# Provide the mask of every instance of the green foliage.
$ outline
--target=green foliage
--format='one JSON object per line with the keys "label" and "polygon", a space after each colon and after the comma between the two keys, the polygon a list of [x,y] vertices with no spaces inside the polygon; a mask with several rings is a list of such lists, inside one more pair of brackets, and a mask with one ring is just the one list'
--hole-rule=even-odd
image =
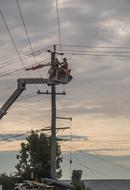
{"label": "green foliage", "polygon": [[[75,190],[86,190],[86,188],[83,182],[81,181],[79,181],[75,182],[77,181],[73,182],[73,183]],[[88,190],[88,189],[87,188],[87,190]]]}
{"label": "green foliage", "polygon": [[0,174],[0,184],[2,185],[3,189],[4,190],[12,190],[14,186],[15,182],[16,182],[14,177],[10,175],[11,176],[9,176],[4,173],[2,174]]}
{"label": "green foliage", "polygon": [[[39,134],[33,131],[32,130],[31,135],[26,138],[27,142],[28,143],[21,143],[21,149],[17,158],[19,162],[16,166],[17,171],[17,175],[21,176],[24,179],[30,179],[30,177],[33,170],[34,177],[39,178],[47,177],[51,177],[50,171],[51,169],[51,160],[50,162],[51,156],[51,139],[47,135],[43,133]],[[57,149],[56,154],[57,172],[57,177],[60,178],[62,174],[62,172],[60,168],[60,164],[62,161],[60,147],[57,142],[56,151]]]}

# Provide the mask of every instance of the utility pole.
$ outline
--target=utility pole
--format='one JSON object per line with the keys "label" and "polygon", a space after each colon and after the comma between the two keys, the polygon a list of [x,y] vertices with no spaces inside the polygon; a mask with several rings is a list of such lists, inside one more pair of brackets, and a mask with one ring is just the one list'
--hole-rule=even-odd
{"label": "utility pole", "polygon": [[[59,83],[57,79],[57,82],[54,82],[52,78],[53,83],[52,81],[50,84],[51,88],[51,92],[45,91],[47,92],[40,92],[42,91],[38,90],[37,94],[45,94],[49,95],[50,93],[51,97],[51,128],[47,130],[51,130],[51,176],[54,180],[55,179],[57,178],[56,173],[56,141],[57,143],[56,134],[56,130],[65,129],[69,129],[67,128],[56,128],[56,119],[67,119],[69,118],[57,117],[56,116],[56,95],[66,95],[65,91],[64,91],[61,93],[57,93],[56,90],[56,85],[62,83],[62,82],[61,80]],[[53,51],[48,50],[49,53],[51,53],[51,70],[54,71],[55,69],[54,60],[55,62],[55,56],[56,54],[61,55],[63,55],[63,53],[57,53],[56,50],[56,45],[53,46]],[[63,82],[65,85],[66,83],[65,81],[65,83]],[[67,83],[69,82],[68,80]],[[70,121],[70,118],[69,119]]]}
{"label": "utility pole", "polygon": [[[51,111],[52,109],[51,114],[51,177],[54,179],[56,179],[56,86],[57,85],[53,84],[51,86],[51,107],[52,107]],[[56,47],[54,44],[54,52],[51,52],[51,65],[52,69],[54,67],[54,63],[56,51]]]}

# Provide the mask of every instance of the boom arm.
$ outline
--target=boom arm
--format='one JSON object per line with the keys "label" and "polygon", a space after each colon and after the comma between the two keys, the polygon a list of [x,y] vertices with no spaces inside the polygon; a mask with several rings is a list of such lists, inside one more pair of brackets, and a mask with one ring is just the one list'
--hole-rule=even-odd
{"label": "boom arm", "polygon": [[2,107],[1,106],[0,113],[0,119],[2,119],[2,118],[7,112],[7,111],[10,107],[20,95],[26,88],[26,84],[51,84],[49,83],[53,84],[52,80],[50,83],[50,80],[41,78],[20,78],[22,79],[18,79],[18,86],[17,88],[13,93],[8,99]]}
{"label": "boom arm", "polygon": [[9,108],[13,103],[20,95],[23,91],[22,89],[16,89],[14,92],[5,103],[1,108],[0,111],[0,120],[7,112],[7,111]]}

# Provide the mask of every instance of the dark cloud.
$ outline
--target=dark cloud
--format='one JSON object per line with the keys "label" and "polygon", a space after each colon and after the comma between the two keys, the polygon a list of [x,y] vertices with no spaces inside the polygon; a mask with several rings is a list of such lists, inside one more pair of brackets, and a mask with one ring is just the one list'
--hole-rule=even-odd
{"label": "dark cloud", "polygon": [[23,133],[24,134],[18,133],[13,134],[15,133],[11,134],[0,134],[0,141],[4,142],[2,141],[8,142],[12,141],[10,142],[14,141],[18,140],[17,141],[21,140],[19,141],[24,140],[25,140],[27,135],[25,132],[25,134]]}
{"label": "dark cloud", "polygon": [[71,135],[62,135],[57,138],[64,141],[71,141],[69,140],[76,141],[89,141],[89,138],[87,136],[73,135],[69,136]]}

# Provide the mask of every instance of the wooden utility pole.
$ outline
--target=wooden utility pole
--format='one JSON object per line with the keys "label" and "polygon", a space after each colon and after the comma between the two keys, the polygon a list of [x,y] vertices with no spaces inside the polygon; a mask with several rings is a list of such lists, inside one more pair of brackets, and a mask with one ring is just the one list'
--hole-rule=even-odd
{"label": "wooden utility pole", "polygon": [[[51,86],[51,105],[52,109],[51,114],[51,177],[54,179],[56,179],[56,86],[57,85],[53,84]],[[51,52],[51,65],[52,69],[54,67],[54,63],[56,51],[56,47],[54,44],[54,52]]]}

